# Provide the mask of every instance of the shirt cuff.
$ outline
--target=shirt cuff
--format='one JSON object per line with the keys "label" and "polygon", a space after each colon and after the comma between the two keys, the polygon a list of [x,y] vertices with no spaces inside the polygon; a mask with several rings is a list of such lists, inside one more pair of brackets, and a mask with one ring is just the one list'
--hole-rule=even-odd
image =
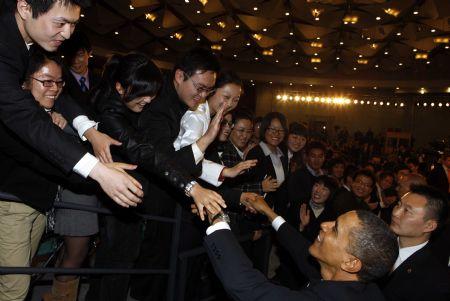
{"label": "shirt cuff", "polygon": [[204,154],[203,153],[197,145],[198,144],[194,143],[191,145],[195,161],[196,165],[197,164],[204,158]]}
{"label": "shirt cuff", "polygon": [[219,222],[215,223],[217,224],[212,225],[206,229],[206,234],[209,235],[213,233],[218,230],[231,230],[229,224],[223,221]]}
{"label": "shirt cuff", "polygon": [[226,167],[206,159],[202,161],[202,172],[199,178],[217,187],[219,186],[224,182],[219,180],[223,169]]}
{"label": "shirt cuff", "polygon": [[85,178],[87,178],[94,167],[99,161],[97,158],[89,153],[86,153],[77,163],[72,170]]}
{"label": "shirt cuff", "polygon": [[272,227],[276,230],[274,231],[278,231],[281,226],[286,222],[284,218],[280,216],[277,216],[272,222]]}
{"label": "shirt cuff", "polygon": [[97,128],[97,123],[94,121],[90,120],[87,116],[83,115],[79,115],[81,116],[77,116],[73,121],[72,124],[74,128],[78,133],[79,137],[84,141],[88,140],[84,137],[84,133],[89,129],[93,127]]}

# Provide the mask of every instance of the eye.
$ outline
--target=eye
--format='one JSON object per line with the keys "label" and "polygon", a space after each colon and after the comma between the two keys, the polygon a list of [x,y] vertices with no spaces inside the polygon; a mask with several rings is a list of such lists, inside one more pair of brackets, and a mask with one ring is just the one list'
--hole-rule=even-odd
{"label": "eye", "polygon": [[55,22],[54,25],[55,23],[56,27],[61,28],[66,24],[62,22]]}

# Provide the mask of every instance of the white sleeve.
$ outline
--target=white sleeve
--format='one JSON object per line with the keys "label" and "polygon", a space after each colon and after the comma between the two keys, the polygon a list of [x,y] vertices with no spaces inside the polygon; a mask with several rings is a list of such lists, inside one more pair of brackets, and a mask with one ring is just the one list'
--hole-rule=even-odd
{"label": "white sleeve", "polygon": [[99,161],[97,158],[89,153],[86,153],[77,163],[72,170],[85,178],[87,178],[94,167]]}
{"label": "white sleeve", "polygon": [[218,222],[215,224],[208,227],[206,231],[206,234],[209,235],[218,230],[227,229],[227,230],[231,230],[229,224],[223,221],[222,222]]}
{"label": "white sleeve", "polygon": [[204,158],[204,154],[200,149],[196,143],[194,143],[191,145],[195,161],[196,165]]}
{"label": "white sleeve", "polygon": [[179,134],[174,143],[175,150],[178,150],[186,146],[190,145],[194,143],[203,135],[206,130],[204,127],[204,123],[201,119],[201,115],[188,111],[183,117],[180,123],[180,130]]}
{"label": "white sleeve", "polygon": [[272,227],[276,230],[274,231],[278,231],[281,226],[282,225],[286,222],[284,218],[280,216],[277,216],[272,222]]}
{"label": "white sleeve", "polygon": [[220,181],[219,182],[220,175],[225,166],[219,164],[209,160],[205,159],[202,162],[202,172],[199,178],[217,187],[221,185],[224,182]]}
{"label": "white sleeve", "polygon": [[90,120],[87,116],[83,115],[80,115],[75,118],[72,123],[73,127],[77,132],[79,136],[83,141],[84,141],[88,140],[84,137],[84,133],[89,129],[93,127],[97,128],[97,122]]}

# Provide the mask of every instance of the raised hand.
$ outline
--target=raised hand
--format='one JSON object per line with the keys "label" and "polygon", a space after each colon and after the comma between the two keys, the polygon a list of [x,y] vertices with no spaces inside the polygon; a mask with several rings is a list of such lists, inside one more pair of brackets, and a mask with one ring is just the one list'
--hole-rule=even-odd
{"label": "raised hand", "polygon": [[300,208],[300,226],[299,224],[300,231],[303,231],[305,227],[309,224],[310,220],[310,211],[307,206],[307,204],[303,203]]}
{"label": "raised hand", "polygon": [[90,128],[90,129],[86,131],[84,135],[91,144],[93,148],[95,156],[103,163],[112,163],[113,161],[111,154],[110,147],[111,145],[120,146],[122,143],[116,140],[105,134],[98,131],[94,128]]}
{"label": "raised hand", "polygon": [[267,176],[262,182],[262,190],[265,192],[273,192],[277,190],[279,186],[279,185],[276,179],[272,179],[272,177],[271,176]]}
{"label": "raised hand", "polygon": [[207,131],[206,132],[200,139],[196,142],[201,151],[204,152],[207,148],[215,139],[220,130],[222,118],[223,118],[223,114],[226,107],[222,104],[220,108],[211,121]]}
{"label": "raised hand", "polygon": [[222,174],[225,177],[229,178],[233,178],[243,173],[247,170],[253,167],[257,164],[257,160],[246,160],[248,161],[243,161],[230,168],[224,168]]}
{"label": "raised hand", "polygon": [[200,184],[196,183],[190,192],[192,197],[197,208],[198,214],[203,222],[205,218],[205,209],[208,213],[215,214],[219,213],[223,208],[227,208],[225,202],[221,196],[217,193],[211,190],[203,188]]}
{"label": "raised hand", "polygon": [[67,124],[67,120],[60,114],[56,112],[52,112],[50,115],[52,119],[52,122],[56,125],[61,129],[64,129]]}

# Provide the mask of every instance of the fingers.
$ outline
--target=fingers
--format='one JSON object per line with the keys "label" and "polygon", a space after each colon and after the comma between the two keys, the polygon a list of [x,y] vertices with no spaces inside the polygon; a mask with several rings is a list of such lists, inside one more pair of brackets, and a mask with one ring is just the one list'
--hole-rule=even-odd
{"label": "fingers", "polygon": [[121,142],[110,137],[109,136],[110,140],[110,142],[112,145],[119,146],[123,144]]}
{"label": "fingers", "polygon": [[201,204],[200,203],[197,207],[199,212],[200,219],[203,221],[205,220],[204,211],[204,206]]}
{"label": "fingers", "polygon": [[137,168],[137,165],[131,164],[120,162],[116,162],[111,165],[115,168],[117,168],[125,170],[133,170]]}

